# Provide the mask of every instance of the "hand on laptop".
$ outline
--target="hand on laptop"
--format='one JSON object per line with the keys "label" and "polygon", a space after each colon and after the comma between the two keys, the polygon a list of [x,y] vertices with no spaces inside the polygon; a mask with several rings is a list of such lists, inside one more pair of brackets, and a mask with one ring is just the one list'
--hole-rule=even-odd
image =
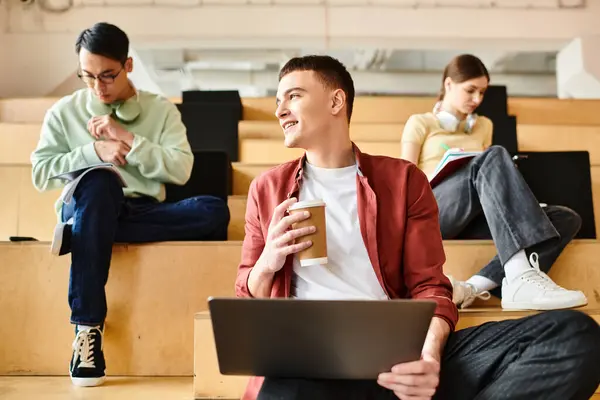
{"label": "hand on laptop", "polygon": [[310,215],[307,211],[305,214],[301,213],[286,216],[286,212],[288,208],[298,201],[292,198],[281,203],[275,209],[270,224],[264,249],[256,265],[260,265],[263,273],[274,273],[280,270],[283,266],[287,256],[303,250],[311,246],[313,242],[309,241],[294,244],[295,239],[309,234],[315,232],[314,226],[295,229],[291,229],[292,225],[297,222],[307,219]]}
{"label": "hand on laptop", "polygon": [[379,374],[378,381],[379,385],[393,391],[398,398],[402,400],[430,400],[436,391],[439,381],[440,364],[438,360],[424,352],[422,360],[395,365],[390,372]]}

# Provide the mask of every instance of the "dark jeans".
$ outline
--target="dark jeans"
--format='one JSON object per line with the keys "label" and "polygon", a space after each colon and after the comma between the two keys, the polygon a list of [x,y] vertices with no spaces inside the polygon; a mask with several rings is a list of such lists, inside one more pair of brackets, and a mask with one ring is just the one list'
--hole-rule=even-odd
{"label": "dark jeans", "polygon": [[526,250],[528,255],[536,251],[539,256],[540,269],[547,273],[565,247],[577,233],[581,226],[581,218],[577,213],[566,207],[550,205],[542,208],[513,162],[509,153],[502,146],[492,146],[480,155],[472,159],[468,165],[446,179],[433,189],[439,207],[440,225],[443,239],[493,239],[498,255],[477,274],[488,278],[500,285],[504,276],[503,264],[520,250]]}
{"label": "dark jeans", "polygon": [[[581,312],[572,310],[562,310],[543,313],[515,320],[489,323],[455,332],[448,339],[441,364],[440,382],[434,400],[504,399],[509,400],[586,400],[590,398],[600,383],[600,327],[593,319]],[[389,400],[397,399],[393,392],[381,387],[374,381],[355,381],[266,378],[258,396],[259,400],[306,400],[355,399]]]}
{"label": "dark jeans", "polygon": [[71,266],[68,298],[71,309],[71,322],[76,324],[95,325],[104,323],[107,311],[105,288],[108,277],[112,253],[113,243],[136,243],[166,241],[211,240],[226,240],[230,215],[227,204],[219,198],[208,196],[201,196],[188,199],[175,203],[160,203],[147,198],[128,199],[124,197],[123,191],[115,175],[108,171],[99,170],[90,172],[81,180],[76,189],[71,203],[63,207],[62,218],[64,222],[73,216],[74,221],[71,231],[71,250],[72,262]]}

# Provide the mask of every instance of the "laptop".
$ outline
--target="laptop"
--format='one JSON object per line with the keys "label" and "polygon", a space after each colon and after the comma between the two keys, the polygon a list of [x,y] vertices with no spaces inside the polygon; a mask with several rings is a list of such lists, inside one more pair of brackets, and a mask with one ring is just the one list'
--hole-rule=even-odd
{"label": "laptop", "polygon": [[220,372],[225,375],[260,376],[317,379],[376,379],[380,372],[389,372],[394,365],[419,359],[428,329],[436,307],[436,302],[424,300],[311,300],[289,299],[209,298],[208,305],[212,323]]}

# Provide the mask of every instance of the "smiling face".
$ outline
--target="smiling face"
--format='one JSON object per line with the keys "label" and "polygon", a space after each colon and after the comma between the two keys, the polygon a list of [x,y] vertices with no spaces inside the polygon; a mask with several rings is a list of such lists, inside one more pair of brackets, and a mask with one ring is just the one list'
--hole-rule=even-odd
{"label": "smiling face", "polygon": [[467,115],[473,113],[483,100],[484,95],[489,83],[487,76],[483,76],[458,83],[453,81],[450,77],[446,78],[445,87],[445,99],[452,108],[462,114]]}
{"label": "smiling face", "polygon": [[298,70],[285,75],[279,82],[277,97],[277,108],[275,113],[284,132],[284,142],[286,146],[293,148],[297,147],[306,149],[313,147],[325,139],[329,127],[335,118],[346,118],[344,105],[338,104],[340,95],[345,98],[341,89],[332,89],[323,84],[315,72],[308,70]]}
{"label": "smiling face", "polygon": [[106,104],[109,104],[126,98],[131,89],[127,74],[132,71],[132,59],[128,58],[123,65],[121,62],[104,56],[92,53],[83,47],[79,54],[80,74],[81,78],[95,94],[99,100]]}

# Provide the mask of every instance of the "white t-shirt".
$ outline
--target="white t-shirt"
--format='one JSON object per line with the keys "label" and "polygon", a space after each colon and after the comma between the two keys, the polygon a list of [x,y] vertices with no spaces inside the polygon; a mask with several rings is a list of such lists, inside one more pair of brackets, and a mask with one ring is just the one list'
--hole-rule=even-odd
{"label": "white t-shirt", "polygon": [[357,206],[357,166],[329,169],[316,167],[306,162],[299,195],[299,201],[322,199],[326,204],[326,225],[328,260],[328,265],[300,266],[298,259],[294,256],[291,296],[301,299],[359,299],[382,300],[388,299],[377,278],[369,258],[360,230]]}

